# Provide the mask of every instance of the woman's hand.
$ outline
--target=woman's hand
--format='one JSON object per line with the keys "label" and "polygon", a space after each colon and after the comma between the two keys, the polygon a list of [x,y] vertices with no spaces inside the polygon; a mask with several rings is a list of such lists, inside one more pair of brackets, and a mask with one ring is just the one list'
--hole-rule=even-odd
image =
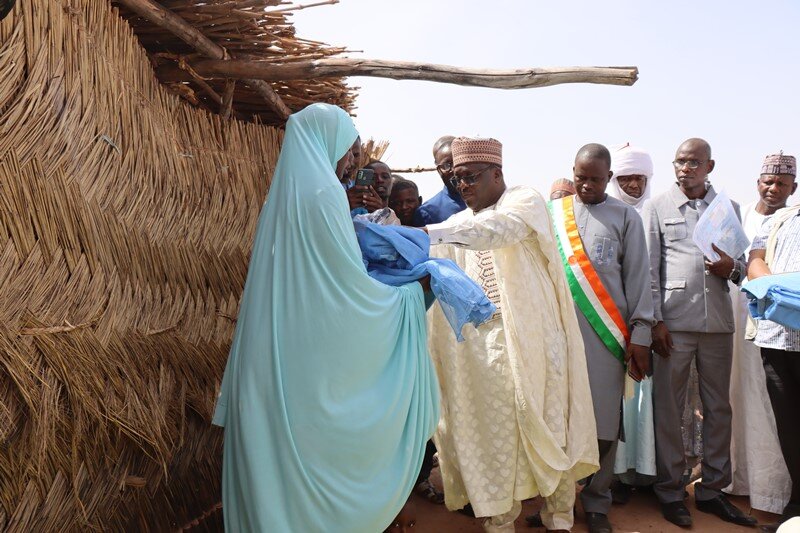
{"label": "woman's hand", "polygon": [[431,278],[430,275],[426,275],[426,276],[417,280],[420,284],[422,287],[424,292],[431,292],[431,288],[430,283]]}

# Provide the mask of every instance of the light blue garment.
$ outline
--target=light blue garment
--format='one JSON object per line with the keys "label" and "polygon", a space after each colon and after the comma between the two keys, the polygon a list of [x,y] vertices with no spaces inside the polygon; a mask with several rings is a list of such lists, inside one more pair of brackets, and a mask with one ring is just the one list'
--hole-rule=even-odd
{"label": "light blue garment", "polygon": [[465,324],[471,323],[476,327],[490,319],[496,310],[481,287],[470,278],[450,259],[429,258],[430,238],[424,231],[404,226],[382,225],[354,219],[357,237],[368,272],[374,278],[384,283],[395,286],[403,285],[431,274],[431,289],[440,305],[447,320],[454,332],[458,341],[463,341],[462,329]]}
{"label": "light blue garment", "polygon": [[260,216],[235,333],[213,422],[225,427],[222,488],[225,526],[228,532],[377,533],[389,525],[409,496],[421,465],[425,444],[438,422],[438,386],[426,346],[427,340],[423,291],[418,283],[392,288],[368,276],[353,229],[346,196],[333,170],[358,135],[349,116],[338,107],[315,103],[290,117],[267,202]]}
{"label": "light blue garment", "polygon": [[617,448],[614,469],[614,474],[619,474],[620,480],[629,485],[648,485],[655,481],[656,469],[654,422],[653,410],[652,389],[653,383],[651,377],[645,377],[641,382],[635,383],[633,396],[623,400],[623,417],[625,442],[620,441]]}
{"label": "light blue garment", "polygon": [[759,277],[746,283],[741,290],[747,294],[749,301],[749,310],[752,317],[758,319],[771,321],[791,329],[800,330],[800,271]]}

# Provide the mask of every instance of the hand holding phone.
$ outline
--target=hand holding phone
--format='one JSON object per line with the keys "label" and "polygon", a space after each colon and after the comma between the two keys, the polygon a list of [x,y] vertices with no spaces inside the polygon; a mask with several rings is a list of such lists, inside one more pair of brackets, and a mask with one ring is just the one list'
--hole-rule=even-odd
{"label": "hand holding phone", "polygon": [[355,187],[367,189],[375,185],[375,175],[373,169],[361,169],[357,171],[355,179]]}

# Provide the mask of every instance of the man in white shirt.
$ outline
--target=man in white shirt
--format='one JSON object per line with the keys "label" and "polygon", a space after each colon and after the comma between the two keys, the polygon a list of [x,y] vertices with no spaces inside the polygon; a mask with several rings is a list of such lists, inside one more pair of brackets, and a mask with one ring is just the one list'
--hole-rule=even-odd
{"label": "man in white shirt", "polygon": [[[800,330],[787,327],[768,320],[759,320],[754,342],[760,349],[765,372],[767,389],[773,409],[781,448],[792,482],[790,500],[783,510],[781,522],[785,522],[800,515],[800,427],[797,422],[797,410],[800,405]],[[752,243],[749,257],[748,278],[753,279],[766,275],[800,271],[800,206],[796,205],[779,210],[765,221]],[[772,162],[773,168],[771,174],[779,178],[775,186],[795,191],[797,187],[796,178],[796,161],[794,157],[781,154]],[[761,527],[763,532],[773,532],[778,530],[780,523]]]}

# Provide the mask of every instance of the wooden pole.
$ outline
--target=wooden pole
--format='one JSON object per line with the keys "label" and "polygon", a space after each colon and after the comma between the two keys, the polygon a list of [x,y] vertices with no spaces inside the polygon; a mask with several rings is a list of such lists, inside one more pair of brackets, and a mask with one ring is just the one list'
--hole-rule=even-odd
{"label": "wooden pole", "polygon": [[222,102],[220,114],[222,119],[227,121],[230,117],[232,112],[232,107],[235,88],[236,80],[228,79],[226,83],[222,98]]}
{"label": "wooden pole", "polygon": [[[133,11],[142,17],[171,32],[203,55],[213,59],[223,61],[228,60],[229,55],[225,49],[214,42],[179,16],[150,0],[116,0],[122,5]],[[249,79],[245,76],[232,79],[244,79],[263,97],[267,104],[282,120],[286,120],[292,112],[268,83],[257,79]]]}
{"label": "wooden pole", "polygon": [[413,173],[417,173],[432,172],[437,170],[436,167],[424,167],[419,166],[411,168],[405,168],[397,169],[391,168],[391,172],[401,174]]}
{"label": "wooden pole", "polygon": [[181,17],[151,0],[117,0],[118,3],[133,11],[142,17],[171,32],[199,52],[208,57],[215,59],[224,59],[228,56],[225,49],[213,42],[201,32],[189,24]]}
{"label": "wooden pole", "polygon": [[279,115],[283,121],[287,120],[292,111],[283,101],[274,89],[265,80],[245,78],[247,84],[254,88],[275,112]]}
{"label": "wooden pole", "polygon": [[[638,77],[638,69],[634,67],[575,67],[499,70],[464,68],[445,65],[364,59],[338,58],[276,64],[253,60],[230,60],[226,61],[201,59],[189,62],[194,70],[203,77],[244,79],[253,78],[270,82],[332,77],[349,77],[360,76],[430,81],[468,86],[475,86],[504,89],[517,89],[542,87],[568,83],[588,83],[618,85],[633,85]],[[161,81],[177,81],[171,78],[176,75],[173,69],[161,67],[157,70]]]}

